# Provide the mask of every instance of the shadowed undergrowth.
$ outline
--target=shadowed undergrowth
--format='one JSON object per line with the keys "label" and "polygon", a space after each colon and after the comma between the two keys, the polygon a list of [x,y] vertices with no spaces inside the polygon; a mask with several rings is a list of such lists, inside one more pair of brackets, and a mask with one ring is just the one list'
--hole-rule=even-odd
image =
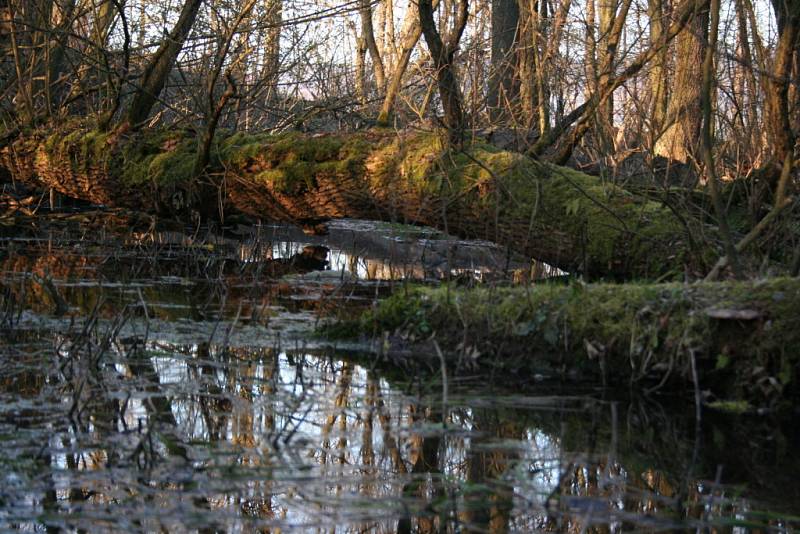
{"label": "shadowed undergrowth", "polygon": [[710,390],[706,399],[733,398],[771,405],[796,394],[798,354],[800,339],[800,280],[775,279],[749,283],[667,284],[583,284],[464,289],[447,286],[432,289],[419,287],[396,293],[356,320],[344,320],[326,329],[332,336],[387,335],[388,351],[418,344],[441,347],[457,368],[491,367],[506,371],[590,378],[607,383],[638,383],[645,389],[661,386],[693,387],[693,359],[700,381],[699,387]]}

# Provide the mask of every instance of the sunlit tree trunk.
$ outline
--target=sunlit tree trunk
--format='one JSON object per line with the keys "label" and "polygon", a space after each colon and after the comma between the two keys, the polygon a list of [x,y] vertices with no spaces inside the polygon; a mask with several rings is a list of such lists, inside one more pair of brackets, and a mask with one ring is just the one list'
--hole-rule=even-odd
{"label": "sunlit tree trunk", "polygon": [[[700,108],[701,90],[698,80],[702,79],[702,69],[708,25],[708,15],[707,4],[702,9],[696,10],[692,19],[675,40],[675,75],[670,84],[671,90],[668,105],[665,129],[655,144],[655,153],[666,158],[685,163],[690,161],[698,154],[702,117]],[[682,0],[682,2],[691,2],[694,0]]]}
{"label": "sunlit tree trunk", "polygon": [[586,27],[584,41],[585,85],[585,96],[587,99],[597,92],[598,86],[597,40],[595,24],[596,20],[595,10],[596,0],[586,0]]}
{"label": "sunlit tree trunk", "polygon": [[[599,47],[601,68],[613,69],[619,35],[612,35],[617,8],[617,0],[597,0],[598,4],[599,24],[599,36],[598,43]],[[609,140],[613,134],[611,130],[613,125],[614,102],[612,95],[598,108],[598,121],[602,136]],[[607,76],[608,73],[600,71],[599,76]]]}
{"label": "sunlit tree trunk", "polygon": [[[416,2],[409,2],[403,24],[403,34],[399,54],[389,81],[377,122],[381,124],[388,124],[394,105],[401,88],[403,77],[408,67],[414,49],[422,34],[418,8]],[[436,9],[438,5],[438,0],[433,0],[432,9]]]}
{"label": "sunlit tree trunk", "polygon": [[443,138],[451,132],[418,132],[395,136],[383,130],[332,136],[304,136],[298,133],[271,138],[266,136],[221,135],[213,169],[227,176],[224,193],[206,181],[198,181],[187,164],[196,154],[197,139],[187,133],[171,132],[169,143],[147,141],[167,132],[131,138],[116,131],[110,134],[74,129],[32,139],[28,137],[0,152],[0,163],[19,181],[97,203],[161,213],[195,212],[217,218],[220,204],[261,219],[306,222],[345,217],[407,221],[432,226],[462,237],[488,239],[568,271],[616,277],[660,275],[698,263],[698,252],[685,226],[662,204],[644,202],[581,173],[534,161],[521,155],[480,144],[453,150]]}
{"label": "sunlit tree trunk", "polygon": [[661,45],[659,52],[653,57],[649,69],[649,92],[650,130],[653,134],[657,135],[662,127],[667,110],[667,67],[668,47],[664,40],[664,21],[665,13],[663,0],[648,0],[648,11],[649,39],[651,44]]}
{"label": "sunlit tree trunk", "polygon": [[534,29],[533,51],[535,60],[534,70],[535,74],[535,86],[536,94],[538,130],[540,135],[544,135],[549,126],[550,104],[547,75],[547,63],[541,59],[543,55],[541,52],[546,46],[545,33],[543,30],[543,23],[547,18],[547,2],[543,0],[539,0],[536,5],[538,10],[535,16],[536,23]]}
{"label": "sunlit tree trunk", "polygon": [[361,106],[366,105],[367,101],[366,78],[366,62],[367,48],[365,39],[360,35],[358,31],[353,30],[356,45],[355,54],[355,86],[356,96]]}
{"label": "sunlit tree trunk", "polygon": [[280,41],[280,36],[282,21],[282,0],[265,0],[265,8],[267,12],[267,22],[268,26],[264,44],[264,64],[262,74],[266,89],[266,102],[270,103],[276,100],[278,96],[278,87],[280,72],[280,56],[281,52]]}
{"label": "sunlit tree trunk", "polygon": [[536,66],[538,62],[537,38],[538,26],[538,0],[521,0],[519,10],[517,65],[519,80],[519,105],[520,121],[525,128],[539,130],[539,125],[537,120],[538,108],[537,74]]}
{"label": "sunlit tree trunk", "polygon": [[782,164],[787,155],[793,153],[795,140],[791,118],[792,106],[798,102],[790,102],[790,85],[794,60],[797,51],[800,26],[800,0],[773,0],[779,36],[777,46],[772,64],[772,71],[767,78],[765,102],[765,124],[770,142],[770,151],[776,164]]}
{"label": "sunlit tree trunk", "polygon": [[361,39],[363,39],[371,60],[377,88],[379,93],[383,92],[386,86],[386,80],[382,58],[376,42],[372,18],[372,12],[370,0],[360,0],[359,10],[361,21]]}
{"label": "sunlit tree trunk", "polygon": [[389,72],[395,67],[398,54],[397,39],[394,22],[394,4],[393,0],[384,0],[382,3],[384,13],[385,25],[385,30],[383,34],[383,40],[382,55],[385,67]]}

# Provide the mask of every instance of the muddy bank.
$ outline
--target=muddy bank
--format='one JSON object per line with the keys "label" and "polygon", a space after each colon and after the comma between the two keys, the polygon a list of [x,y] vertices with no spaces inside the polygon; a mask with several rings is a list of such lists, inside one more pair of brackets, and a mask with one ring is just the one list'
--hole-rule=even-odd
{"label": "muddy bank", "polygon": [[657,390],[698,391],[706,403],[725,409],[745,410],[754,407],[786,408],[797,395],[800,331],[800,279],[773,279],[761,282],[685,284],[583,284],[463,289],[447,286],[436,288],[414,288],[398,292],[356,320],[343,320],[328,329],[330,335],[344,337],[371,335],[383,341],[381,349],[396,361],[428,354],[432,369],[439,370],[438,346],[446,356],[448,369],[453,373],[489,368],[521,376],[584,379],[605,385],[623,384],[650,391]]}

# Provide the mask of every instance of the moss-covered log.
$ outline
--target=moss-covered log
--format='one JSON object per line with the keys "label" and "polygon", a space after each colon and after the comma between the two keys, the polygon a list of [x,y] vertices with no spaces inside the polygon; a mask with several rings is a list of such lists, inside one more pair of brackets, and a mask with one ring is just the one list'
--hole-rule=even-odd
{"label": "moss-covered log", "polygon": [[462,289],[450,287],[420,288],[398,292],[356,321],[342,322],[332,326],[329,333],[347,336],[370,334],[378,338],[389,332],[396,349],[422,343],[430,348],[432,339],[453,358],[453,364],[499,368],[513,372],[582,376],[610,383],[640,382],[646,389],[662,381],[691,389],[694,384],[692,359],[700,380],[700,389],[713,391],[718,399],[751,399],[761,404],[799,394],[800,369],[800,279],[778,279],[756,282],[734,282],[691,284],[584,284]]}
{"label": "moss-covered log", "polygon": [[463,237],[488,239],[566,270],[616,278],[650,277],[682,273],[703,263],[697,254],[690,253],[686,228],[666,206],[637,197],[621,189],[574,170],[545,164],[483,143],[474,143],[463,151],[447,150],[439,132],[410,132],[402,134],[386,130],[337,135],[306,135],[295,132],[278,135],[220,134],[215,140],[211,175],[199,178],[192,175],[198,141],[186,131],[157,131],[104,133],[73,123],[58,131],[40,131],[20,137],[2,152],[2,163],[18,180],[53,188],[67,195],[103,204],[171,214],[183,210],[213,217],[222,206],[265,219],[301,222],[343,217],[370,218],[426,224]]}

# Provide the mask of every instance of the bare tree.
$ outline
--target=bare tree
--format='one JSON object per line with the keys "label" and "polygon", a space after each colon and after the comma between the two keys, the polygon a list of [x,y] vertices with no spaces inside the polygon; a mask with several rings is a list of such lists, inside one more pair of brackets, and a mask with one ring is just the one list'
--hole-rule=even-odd
{"label": "bare tree", "polygon": [[444,123],[450,132],[451,140],[456,146],[460,146],[464,137],[464,120],[460,90],[453,65],[453,59],[467,22],[468,12],[468,0],[458,0],[456,4],[456,15],[451,30],[444,33],[444,39],[437,28],[434,18],[432,0],[420,0],[419,5],[420,23],[434,65],[444,116]]}

